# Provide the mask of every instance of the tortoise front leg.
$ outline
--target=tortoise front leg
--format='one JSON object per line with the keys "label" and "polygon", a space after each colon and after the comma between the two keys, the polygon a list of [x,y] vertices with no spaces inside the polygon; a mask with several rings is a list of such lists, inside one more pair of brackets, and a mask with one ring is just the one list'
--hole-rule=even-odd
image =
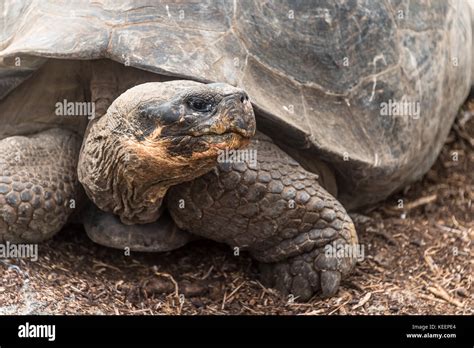
{"label": "tortoise front leg", "polygon": [[307,171],[274,144],[266,137],[259,135],[249,148],[257,150],[257,163],[222,163],[212,172],[189,183],[182,184],[172,188],[168,194],[168,207],[175,222],[182,228],[199,235],[237,247],[249,250],[252,256],[262,263],[263,280],[286,294],[291,294],[303,300],[307,300],[315,293],[320,291],[325,295],[333,295],[337,290],[341,279],[349,274],[356,262],[356,255],[344,251],[356,250],[357,238],[353,223],[340,203],[318,184],[317,176]]}
{"label": "tortoise front leg", "polygon": [[75,207],[77,203],[79,188],[76,171],[78,153],[81,142],[80,138],[72,132],[61,129],[52,129],[29,136],[14,136],[0,140],[0,241],[8,241],[13,243],[32,242],[39,242],[50,238],[64,226]]}

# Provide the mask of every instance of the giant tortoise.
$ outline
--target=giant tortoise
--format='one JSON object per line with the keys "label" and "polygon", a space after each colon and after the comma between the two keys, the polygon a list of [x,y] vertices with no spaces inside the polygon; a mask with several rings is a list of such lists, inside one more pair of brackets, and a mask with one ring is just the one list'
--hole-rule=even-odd
{"label": "giant tortoise", "polygon": [[439,0],[427,3],[416,1],[236,1],[158,2],[142,0],[85,2],[8,0],[0,4],[0,125],[0,241],[15,243],[39,242],[52,236],[71,220],[81,221],[92,240],[108,246],[143,251],[172,250],[199,236],[247,250],[260,264],[264,281],[284,292],[306,300],[318,292],[331,296],[354,266],[357,235],[347,211],[376,203],[424,174],[436,159],[457,112],[471,86],[472,42],[471,14],[468,2]]}

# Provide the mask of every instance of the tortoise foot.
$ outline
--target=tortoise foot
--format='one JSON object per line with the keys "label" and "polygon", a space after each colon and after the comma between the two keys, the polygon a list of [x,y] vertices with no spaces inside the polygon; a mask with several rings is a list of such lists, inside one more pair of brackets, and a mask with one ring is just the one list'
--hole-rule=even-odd
{"label": "tortoise foot", "polygon": [[[355,265],[357,259],[360,255],[360,251],[357,247],[357,240],[354,227],[350,220],[346,220],[342,228],[331,242],[325,244],[325,240],[321,237],[324,231],[315,229],[306,234],[302,234],[299,240],[316,241],[318,245],[323,245],[309,251],[282,261],[273,263],[260,263],[262,282],[268,286],[276,288],[283,294],[294,300],[308,301],[316,293],[321,293],[323,297],[333,296],[337,293],[341,280],[349,274]],[[282,254],[286,253],[277,245],[276,252]],[[306,248],[303,242],[299,247],[302,251]],[[320,238],[317,242],[318,234]]]}

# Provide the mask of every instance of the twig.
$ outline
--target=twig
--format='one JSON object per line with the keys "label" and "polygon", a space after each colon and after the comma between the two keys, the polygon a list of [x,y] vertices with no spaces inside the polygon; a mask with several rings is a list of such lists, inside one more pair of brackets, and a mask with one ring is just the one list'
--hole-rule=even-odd
{"label": "twig", "polygon": [[331,315],[347,304],[352,300],[352,296],[349,295],[348,299],[334,309],[328,313],[327,314],[327,315]]}
{"label": "twig", "polygon": [[243,282],[232,291],[229,296],[226,296],[228,297],[224,300],[227,302],[245,283],[245,281]]}
{"label": "twig", "polygon": [[221,310],[224,310],[226,302],[227,291],[225,291],[222,302],[221,306]]}
{"label": "twig", "polygon": [[175,290],[175,295],[178,299],[179,297],[179,289],[178,284],[172,275],[171,275],[167,273],[154,272],[156,276],[160,277],[165,277],[169,279],[174,284]]}
{"label": "twig", "polygon": [[427,288],[431,293],[440,298],[458,307],[463,307],[463,304],[461,303],[457,300],[451,297],[446,291],[446,290],[439,285],[434,283],[435,287],[429,287]]}
{"label": "twig", "polygon": [[352,310],[354,310],[362,306],[366,303],[368,302],[371,297],[372,293],[370,292],[368,292],[357,304],[352,307]]}
{"label": "twig", "polygon": [[431,271],[436,274],[439,274],[439,268],[436,264],[431,256],[427,255],[426,256],[426,251],[423,256],[423,257],[425,261],[428,265]]}
{"label": "twig", "polygon": [[412,202],[406,204],[403,208],[403,210],[410,210],[433,202],[437,200],[437,194],[433,194],[433,195],[422,197]]}
{"label": "twig", "polygon": [[202,280],[204,280],[208,278],[214,268],[214,267],[212,264],[211,266],[207,272],[201,279]]}
{"label": "twig", "polygon": [[122,270],[114,266],[98,261],[93,261],[94,264],[92,268],[95,270],[98,267],[103,267],[115,270],[116,271],[122,273]]}

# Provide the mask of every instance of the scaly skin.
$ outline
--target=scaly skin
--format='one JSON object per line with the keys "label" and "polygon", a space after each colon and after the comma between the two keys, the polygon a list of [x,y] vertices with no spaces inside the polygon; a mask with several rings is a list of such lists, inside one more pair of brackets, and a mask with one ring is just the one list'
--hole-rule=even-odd
{"label": "scaly skin", "polygon": [[291,294],[302,300],[306,300],[319,291],[328,296],[336,292],[342,277],[347,276],[356,263],[355,257],[327,256],[324,249],[326,245],[340,246],[357,244],[357,238],[353,223],[339,202],[318,184],[317,175],[307,171],[274,144],[267,136],[259,135],[252,142],[249,147],[257,150],[257,165],[246,163],[222,163],[213,171],[189,183],[185,183],[171,188],[167,197],[168,209],[178,226],[195,234],[224,243],[249,250],[252,256],[262,263],[263,278],[266,283],[277,288],[285,294]]}
{"label": "scaly skin", "polygon": [[77,200],[79,187],[76,171],[78,154],[81,143],[80,137],[67,130],[54,128],[28,137],[22,136],[14,136],[0,140],[0,241],[8,241],[13,243],[30,242],[38,242],[48,239],[62,228],[73,211],[70,199]]}

